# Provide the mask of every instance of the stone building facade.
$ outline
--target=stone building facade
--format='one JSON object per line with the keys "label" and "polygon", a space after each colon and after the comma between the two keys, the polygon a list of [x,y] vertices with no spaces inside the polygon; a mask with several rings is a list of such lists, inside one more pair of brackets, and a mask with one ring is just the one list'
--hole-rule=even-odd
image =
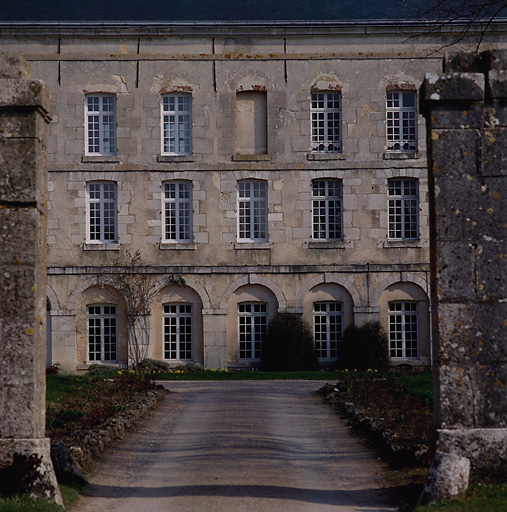
{"label": "stone building facade", "polygon": [[[143,264],[136,270],[150,275],[154,294],[149,323],[149,356],[176,364],[188,361],[215,368],[244,368],[258,365],[263,328],[276,312],[295,312],[313,328],[321,365],[335,364],[344,327],[379,319],[388,333],[392,363],[426,364],[430,363],[429,224],[425,121],[418,111],[418,90],[426,73],[441,71],[440,42],[413,39],[391,24],[179,24],[169,25],[0,25],[0,52],[21,54],[30,64],[33,76],[45,81],[53,96],[53,115],[48,143],[48,326],[51,361],[67,371],[81,371],[93,363],[128,364],[128,348],[123,296],[113,285],[127,253],[140,252]],[[172,283],[173,275],[185,278],[185,288]]]}

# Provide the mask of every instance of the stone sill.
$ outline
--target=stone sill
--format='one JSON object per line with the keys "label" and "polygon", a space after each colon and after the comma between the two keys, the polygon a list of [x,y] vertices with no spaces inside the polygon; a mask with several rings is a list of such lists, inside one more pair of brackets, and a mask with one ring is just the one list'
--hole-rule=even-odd
{"label": "stone sill", "polygon": [[393,152],[386,151],[383,155],[384,160],[414,160],[422,158],[419,152],[397,152],[393,151]]}
{"label": "stone sill", "polygon": [[116,251],[120,250],[120,244],[118,243],[87,243],[83,244],[83,250],[86,251]]}
{"label": "stone sill", "polygon": [[119,163],[120,161],[119,157],[111,155],[112,156],[92,155],[87,155],[82,157],[82,162],[85,163]]}
{"label": "stone sill", "polygon": [[398,358],[390,357],[390,366],[395,367],[401,365],[408,365],[415,366],[419,367],[430,366],[430,359],[427,357],[420,356],[417,358]]}
{"label": "stone sill", "polygon": [[174,243],[160,243],[159,245],[159,249],[162,250],[193,250],[197,249],[197,244],[193,243],[189,243],[178,242]]}
{"label": "stone sill", "polygon": [[128,362],[107,362],[107,363],[99,361],[90,361],[85,364],[76,364],[76,371],[80,372],[89,370],[90,366],[99,366],[106,369],[121,369],[128,368]]}
{"label": "stone sill", "polygon": [[306,154],[309,161],[317,161],[340,160],[346,160],[346,155],[340,152],[333,153],[329,152],[330,153],[324,152],[314,152]]}
{"label": "stone sill", "polygon": [[267,250],[271,249],[271,244],[268,242],[237,242],[233,244],[233,248],[236,250]]}
{"label": "stone sill", "polygon": [[423,248],[429,246],[429,242],[420,240],[378,240],[377,247],[386,249],[395,248]]}
{"label": "stone sill", "polygon": [[158,155],[157,158],[157,162],[162,163],[168,163],[189,162],[194,162],[194,157],[191,155]]}
{"label": "stone sill", "polygon": [[344,240],[328,241],[319,241],[313,240],[308,242],[308,248],[311,249],[323,250],[330,249],[340,249],[353,248],[354,246],[352,240],[342,241]]}
{"label": "stone sill", "polygon": [[268,154],[234,154],[236,155],[232,155],[232,160],[241,162],[242,161],[270,161],[271,159],[270,155]]}

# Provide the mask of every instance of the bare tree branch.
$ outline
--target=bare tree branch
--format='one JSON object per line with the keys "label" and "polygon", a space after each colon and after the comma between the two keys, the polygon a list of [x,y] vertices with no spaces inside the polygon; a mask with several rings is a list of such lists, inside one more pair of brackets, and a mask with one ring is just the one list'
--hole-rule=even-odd
{"label": "bare tree branch", "polygon": [[[138,367],[142,360],[147,359],[150,342],[150,318],[153,301],[156,292],[153,288],[151,275],[145,271],[140,252],[138,250],[133,254],[125,250],[125,255],[116,259],[114,264],[118,271],[112,278],[112,284],[123,296],[125,303],[125,312],[127,324],[129,361]],[[172,273],[169,277],[169,283],[185,287],[185,281],[181,276],[175,277]]]}
{"label": "bare tree branch", "polygon": [[473,40],[477,49],[490,29],[494,21],[502,17],[507,17],[507,0],[429,0],[402,0],[404,4],[415,10],[416,14],[412,18],[421,21],[428,21],[428,30],[422,33],[421,36],[439,33],[443,28],[448,29],[454,27],[458,29],[455,35],[443,47],[451,46],[466,40]]}

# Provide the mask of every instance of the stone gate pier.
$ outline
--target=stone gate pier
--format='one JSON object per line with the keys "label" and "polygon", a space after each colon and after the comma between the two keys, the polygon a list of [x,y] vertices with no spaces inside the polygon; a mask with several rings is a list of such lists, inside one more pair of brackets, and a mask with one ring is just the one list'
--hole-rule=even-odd
{"label": "stone gate pier", "polygon": [[28,65],[16,57],[0,56],[0,474],[0,486],[9,491],[24,492],[62,504],[51,461],[49,439],[45,439],[45,369],[46,251],[46,189],[47,177],[45,147],[50,99],[47,89],[41,81],[31,80]]}
{"label": "stone gate pier", "polygon": [[[421,105],[427,119],[429,148],[429,170],[432,219],[432,296],[434,308],[435,402],[437,465],[448,457],[456,464],[468,460],[471,478],[477,480],[505,480],[507,473],[507,216],[507,52],[488,52],[479,55],[461,54],[445,60],[445,74],[427,74],[421,94]],[[466,464],[463,471],[465,487],[468,483]]]}

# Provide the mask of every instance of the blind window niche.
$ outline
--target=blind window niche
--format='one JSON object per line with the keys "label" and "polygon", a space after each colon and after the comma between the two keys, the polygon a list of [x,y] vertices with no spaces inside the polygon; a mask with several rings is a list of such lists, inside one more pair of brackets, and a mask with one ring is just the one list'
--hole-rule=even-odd
{"label": "blind window niche", "polygon": [[267,154],[267,96],[266,92],[247,91],[236,93],[236,153],[244,155]]}

